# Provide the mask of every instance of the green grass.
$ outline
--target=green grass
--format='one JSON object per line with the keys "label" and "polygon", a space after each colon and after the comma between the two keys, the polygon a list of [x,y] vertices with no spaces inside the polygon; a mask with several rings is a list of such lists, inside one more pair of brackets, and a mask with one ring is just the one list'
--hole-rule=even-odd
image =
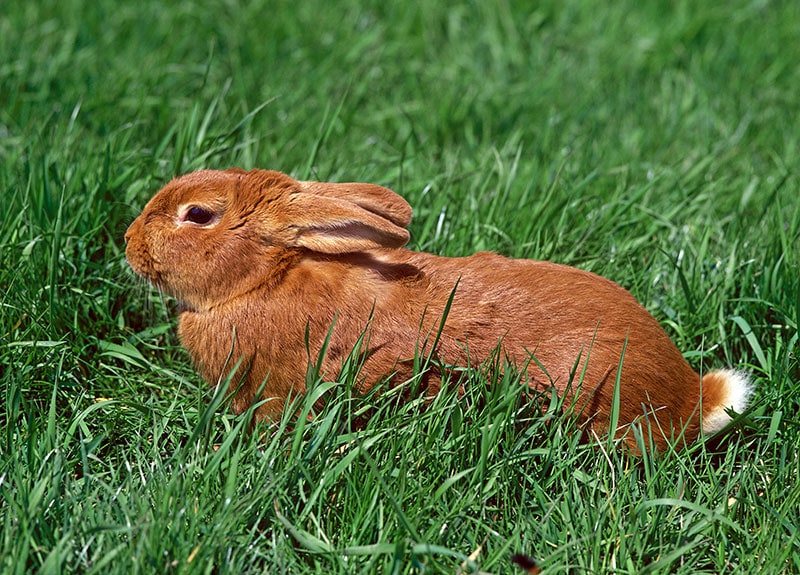
{"label": "green grass", "polygon": [[[515,552],[537,557],[547,573],[800,573],[800,373],[797,350],[800,309],[800,98],[800,3],[775,1],[587,3],[579,0],[443,4],[367,2],[90,2],[3,2],[0,12],[0,571],[115,573],[521,573],[509,560]],[[415,209],[411,247],[453,256],[488,248],[515,257],[550,259],[598,272],[629,288],[658,318],[698,371],[728,365],[750,369],[758,385],[751,410],[722,439],[654,457],[631,458],[599,440],[581,444],[570,418],[539,413],[520,402],[516,377],[472,373],[466,398],[446,391],[427,407],[395,401],[395,394],[355,398],[345,384],[318,383],[297,408],[311,410],[316,397],[328,400],[313,421],[290,418],[252,434],[194,372],[174,333],[174,305],[131,276],[124,259],[123,231],[150,195],[174,175],[196,168],[233,166],[277,168],[303,178],[372,181],[403,193]],[[354,432],[354,417],[373,413],[364,431]]]}

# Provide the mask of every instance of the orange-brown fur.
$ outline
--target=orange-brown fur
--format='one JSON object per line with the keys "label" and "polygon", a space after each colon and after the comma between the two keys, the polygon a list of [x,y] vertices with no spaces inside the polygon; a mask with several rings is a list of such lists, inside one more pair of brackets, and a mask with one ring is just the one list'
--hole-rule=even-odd
{"label": "orange-brown fur", "polygon": [[[364,391],[387,376],[401,381],[412,376],[412,357],[429,351],[453,289],[456,293],[436,350],[443,365],[481,364],[498,348],[518,365],[527,367],[532,387],[553,386],[565,393],[578,358],[577,380],[583,379],[576,406],[601,431],[608,424],[619,359],[625,346],[620,389],[620,424],[649,420],[657,444],[662,445],[672,433],[693,441],[701,427],[700,399],[701,381],[654,318],[623,287],[583,270],[547,262],[509,259],[487,251],[463,258],[447,258],[403,249],[412,212],[403,199],[387,189],[368,184],[332,184],[298,181],[275,171],[201,171],[175,179],[153,198],[126,233],[128,260],[135,271],[183,303],[178,335],[206,380],[216,384],[241,359],[245,378],[232,403],[238,413],[249,407],[266,379],[262,398],[269,399],[256,414],[268,418],[281,410],[288,395],[303,391],[308,366],[315,362],[330,331],[329,348],[322,365],[325,377],[335,378],[362,333],[366,333],[360,381]],[[717,373],[704,377],[703,410],[722,409],[726,377]],[[180,209],[188,205],[203,207],[219,218],[213,225],[204,226],[180,220]]]}

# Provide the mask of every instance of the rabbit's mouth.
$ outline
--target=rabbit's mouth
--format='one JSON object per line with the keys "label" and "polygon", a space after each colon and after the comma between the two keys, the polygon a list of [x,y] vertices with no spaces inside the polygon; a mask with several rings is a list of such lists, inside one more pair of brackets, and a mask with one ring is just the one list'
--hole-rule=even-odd
{"label": "rabbit's mouth", "polygon": [[158,272],[154,268],[151,262],[147,257],[143,257],[136,251],[131,249],[130,243],[126,252],[126,259],[130,267],[137,275],[141,277],[161,291],[163,291],[162,287],[163,283]]}
{"label": "rabbit's mouth", "polygon": [[167,288],[167,283],[160,269],[159,261],[153,255],[147,245],[143,242],[132,240],[127,243],[125,253],[127,262],[133,271],[142,278],[162,292],[170,292]]}
{"label": "rabbit's mouth", "polygon": [[143,255],[138,251],[131,248],[131,243],[126,250],[126,258],[129,265],[133,272],[164,294],[171,292],[167,287],[167,283],[155,266],[155,262],[147,255]]}

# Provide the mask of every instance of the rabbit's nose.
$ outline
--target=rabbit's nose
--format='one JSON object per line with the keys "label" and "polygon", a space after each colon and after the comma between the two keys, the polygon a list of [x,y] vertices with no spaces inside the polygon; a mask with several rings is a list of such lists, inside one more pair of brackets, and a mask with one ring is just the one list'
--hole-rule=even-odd
{"label": "rabbit's nose", "polygon": [[138,219],[133,222],[132,222],[126,231],[124,238],[125,244],[128,244],[130,240],[133,235],[134,227],[136,226]]}
{"label": "rabbit's nose", "polygon": [[125,243],[128,244],[137,234],[141,234],[144,221],[141,213],[130,224],[125,233],[124,238]]}

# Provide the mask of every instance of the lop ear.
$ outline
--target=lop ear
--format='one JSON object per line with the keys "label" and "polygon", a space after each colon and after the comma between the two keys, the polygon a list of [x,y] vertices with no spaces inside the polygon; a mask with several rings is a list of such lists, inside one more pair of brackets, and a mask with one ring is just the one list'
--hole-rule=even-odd
{"label": "lop ear", "polygon": [[387,220],[400,227],[407,227],[411,220],[412,210],[410,206],[401,196],[386,188],[378,185],[366,183],[333,183],[309,181],[298,182],[302,190],[311,194],[335,198],[349,202]]}
{"label": "lop ear", "polygon": [[389,248],[397,248],[406,244],[409,238],[409,232],[385,217],[354,202],[334,197],[326,197],[317,194],[300,192],[291,195],[283,210],[282,218],[288,223],[282,232],[286,234],[285,240],[287,245],[306,248],[317,252],[333,254],[354,252],[384,247]]}

